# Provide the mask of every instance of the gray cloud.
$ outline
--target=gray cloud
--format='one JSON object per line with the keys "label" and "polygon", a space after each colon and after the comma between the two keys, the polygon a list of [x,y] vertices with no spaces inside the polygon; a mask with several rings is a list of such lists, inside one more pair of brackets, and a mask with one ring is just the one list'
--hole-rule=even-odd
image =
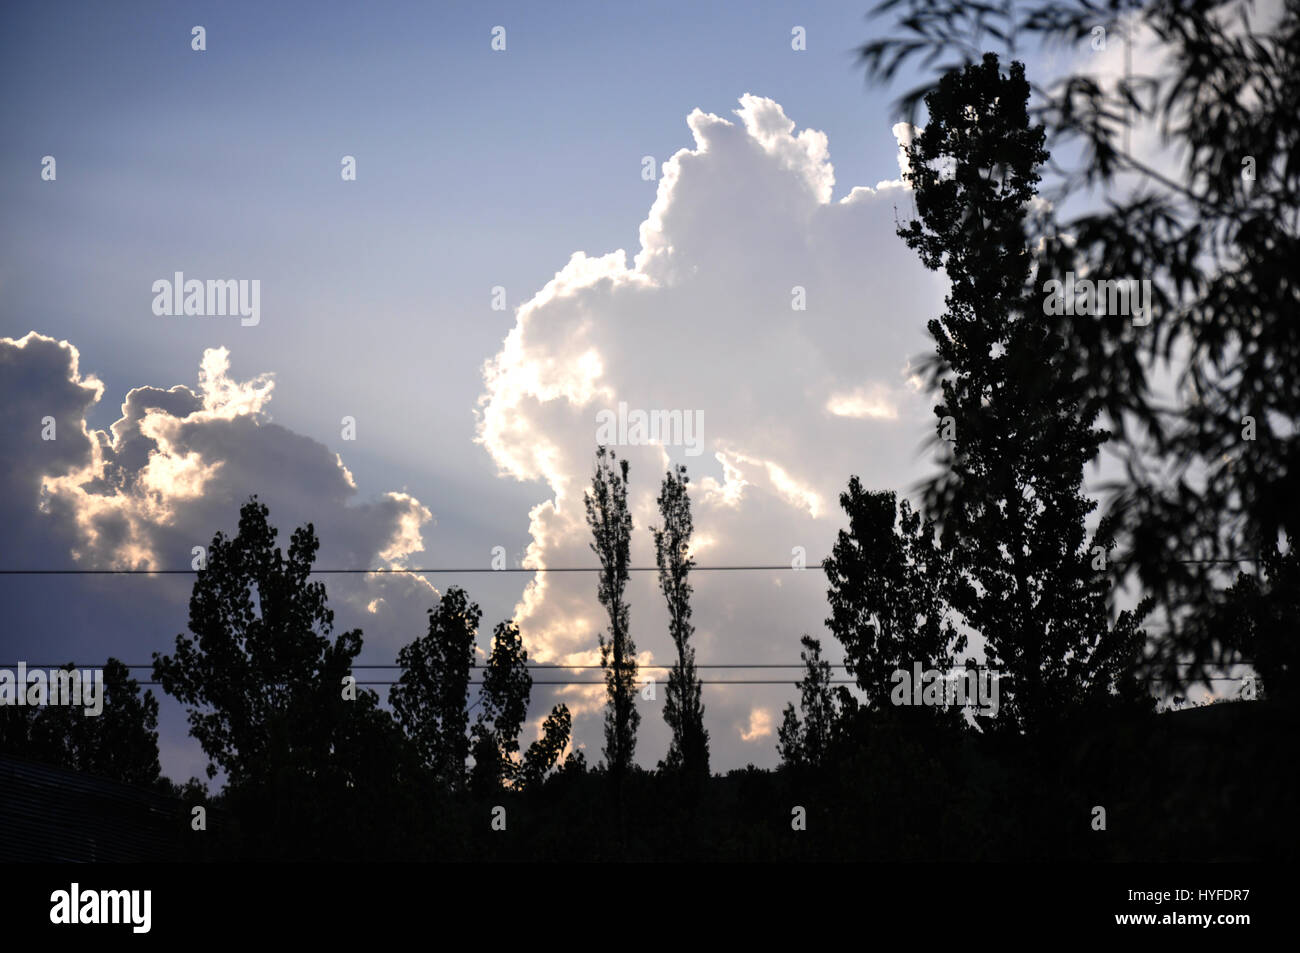
{"label": "gray cloud", "polygon": [[[3,443],[0,500],[6,531],[3,564],[9,568],[190,568],[193,546],[206,546],[216,531],[235,532],[240,504],[255,492],[266,505],[285,545],[293,529],[310,521],[322,542],[317,567],[340,568],[399,566],[423,547],[422,528],[431,521],[430,511],[410,495],[395,491],[361,502],[353,478],[337,455],[318,442],[271,422],[268,410],[274,383],[268,374],[249,381],[231,380],[224,348],[204,353],[196,386],[138,387],[126,394],[120,417],[105,431],[88,428],[85,417],[104,394],[101,382],[81,373],[75,346],[33,332],[18,340],[0,337],[0,439]],[[148,661],[153,650],[170,651],[176,633],[186,628],[189,576],[2,577],[9,623],[3,653],[34,662],[101,661],[110,654],[132,663]],[[365,657],[390,661],[398,648],[425,630],[425,610],[437,601],[437,591],[420,576],[328,576],[329,599],[336,612],[336,632],[362,625],[368,642]],[[165,703],[161,734],[165,770],[180,776],[198,772],[202,763],[175,707]],[[41,420],[48,415],[56,420],[56,440],[41,440]]]}

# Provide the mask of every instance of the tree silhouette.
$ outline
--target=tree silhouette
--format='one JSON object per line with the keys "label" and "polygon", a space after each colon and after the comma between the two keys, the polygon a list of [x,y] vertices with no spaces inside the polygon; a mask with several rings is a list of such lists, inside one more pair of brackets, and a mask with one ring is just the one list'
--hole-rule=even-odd
{"label": "tree silhouette", "polygon": [[462,790],[466,782],[466,763],[470,750],[468,720],[469,676],[474,663],[474,645],[482,612],[461,587],[452,586],[442,597],[436,607],[428,610],[428,633],[400,649],[397,660],[402,673],[388,696],[402,730],[413,743],[422,763],[440,785],[451,791]]}
{"label": "tree silhouette", "polygon": [[[899,669],[910,672],[915,661],[925,669],[948,669],[965,648],[966,639],[953,624],[948,601],[957,582],[951,555],[936,542],[934,523],[914,512],[906,499],[897,509],[893,492],[866,492],[855,475],[839,500],[850,521],[848,528],[839,532],[831,554],[823,563],[829,581],[828,598],[832,614],[825,622],[844,647],[846,665],[867,697],[867,706],[878,711],[888,706],[893,674]],[[926,708],[935,717],[943,717],[940,709]]]}
{"label": "tree silhouette", "polygon": [[696,778],[708,776],[708,735],[703,726],[702,686],[696,675],[694,648],[689,644],[694,628],[691,622],[691,586],[687,577],[695,562],[688,552],[693,528],[687,485],[689,481],[684,465],[666,474],[657,502],[663,522],[662,528],[652,528],[660,588],[664,595],[669,613],[670,634],[677,652],[677,658],[670,672],[664,710],[664,718],[673,733],[664,767]]}
{"label": "tree silhouette", "polygon": [[[531,744],[525,753],[518,773],[519,785],[525,789],[532,788],[540,784],[548,771],[557,764],[569,740],[571,729],[571,716],[566,704],[555,705],[543,723],[541,736]],[[569,760],[574,762],[575,766],[581,764],[581,755],[576,762],[572,753]]]}
{"label": "tree silhouette", "polygon": [[538,784],[557,760],[567,745],[571,722],[567,706],[557,704],[544,722],[542,736],[528,748],[522,759],[516,761],[514,756],[519,750],[519,738],[527,712],[532,682],[527,663],[528,657],[518,626],[511,621],[497,624],[493,646],[483,677],[478,718],[473,730],[475,763],[472,775],[472,786],[480,793],[497,791],[505,784],[520,789]]}
{"label": "tree silhouette", "polygon": [[[1171,683],[1197,681],[1231,649],[1222,633],[1203,624],[1224,578],[1216,560],[1264,551],[1300,524],[1300,497],[1292,491],[1300,461],[1300,328],[1293,316],[1300,310],[1300,167],[1293,152],[1300,134],[1300,5],[1257,6],[1235,2],[1044,0],[999,4],[965,4],[942,0],[885,0],[874,12],[896,13],[901,32],[861,47],[869,76],[887,82],[907,63],[976,63],[987,44],[1022,49],[1027,38],[1082,47],[1153,36],[1161,42],[1160,56],[1137,59],[1137,72],[1110,84],[1094,74],[1085,57],[1079,69],[1035,90],[1034,115],[1077,162],[1057,168],[1046,202],[1037,207],[1031,235],[1049,272],[1151,280],[1153,308],[1147,326],[1135,327],[1127,315],[1111,314],[1071,322],[1061,329],[1085,401],[1104,407],[1127,478],[1109,486],[1110,507],[1131,557],[1126,566],[1168,611],[1163,677]],[[1147,155],[1139,132],[1158,128],[1167,155],[1180,157],[1182,173],[1171,178]],[[1159,368],[1172,357],[1178,398],[1171,402]],[[909,109],[934,85],[929,80],[903,97]],[[943,477],[929,487],[932,501],[952,487]],[[1088,197],[1104,189],[1104,207]]]}
{"label": "tree silhouette", "polygon": [[[142,691],[122,661],[109,657],[103,671],[102,711],[97,715],[87,715],[82,705],[0,706],[0,751],[25,757],[120,782],[153,787],[161,782],[157,736],[158,703],[151,690]],[[63,668],[74,672],[75,666],[70,663]]]}
{"label": "tree silhouette", "polygon": [[1018,729],[1046,723],[1086,700],[1094,704],[1117,689],[1140,653],[1144,637],[1132,612],[1110,625],[1110,580],[1097,561],[1112,549],[1109,521],[1103,520],[1089,547],[1085,520],[1096,504],[1082,493],[1083,466],[1094,458],[1107,433],[1093,427],[1100,408],[1086,399],[1087,384],[1071,358],[1062,326],[1068,319],[1044,314],[1043,298],[1029,285],[1033,263],[1023,221],[1046,157],[1043,128],[1030,126],[1027,105],[1029,87],[1019,62],[1003,77],[996,56],[988,53],[980,63],[947,74],[926,98],[929,121],[906,149],[918,216],[898,229],[929,269],[944,268],[951,285],[944,315],[928,324],[936,345],[941,398],[935,409],[947,480],[942,517],[946,545],[951,545],[961,582],[951,588],[950,602],[984,639],[988,664],[1009,677],[998,720]]}
{"label": "tree silhouette", "polygon": [[1300,557],[1296,552],[1293,539],[1289,538],[1285,554],[1274,544],[1261,555],[1261,576],[1240,572],[1235,583],[1188,625],[1202,627],[1205,633],[1203,643],[1214,637],[1223,639],[1225,646],[1253,664],[1262,681],[1263,692],[1267,698],[1289,702],[1297,698],[1297,675],[1300,671],[1300,643],[1295,634],[1296,620],[1300,618]]}
{"label": "tree silhouette", "polygon": [[800,718],[791,702],[786,704],[778,734],[778,749],[783,763],[789,766],[819,768],[826,762],[839,719],[850,714],[856,706],[851,696],[842,685],[837,692],[832,692],[830,664],[822,660],[820,641],[806,634],[801,637],[801,659],[804,664],[804,677],[796,683],[800,691]]}
{"label": "tree silhouette", "polygon": [[294,531],[287,555],[274,543],[278,531],[268,523],[268,509],[254,496],[241,507],[238,533],[231,539],[218,531],[211,543],[206,568],[199,571],[190,600],[189,627],[193,637],[177,635],[174,656],[153,655],[153,677],[187,708],[191,731],[208,757],[208,777],[223,769],[228,777],[223,797],[242,827],[246,854],[269,857],[371,855],[398,840],[393,820],[402,790],[412,780],[414,765],[399,730],[373,691],[358,690],[350,669],[362,646],[361,630],[345,632],[332,641],[333,619],[323,583],[309,581],[319,544],[311,523]]}
{"label": "tree silhouette", "polygon": [[[266,782],[277,773],[292,769],[314,777],[342,767],[335,756],[363,720],[382,726],[382,719],[373,712],[377,699],[373,692],[359,691],[354,699],[345,698],[344,681],[362,644],[360,629],[343,633],[332,642],[333,617],[323,583],[308,581],[319,544],[311,523],[294,531],[287,556],[275,544],[277,530],[268,524],[268,508],[253,497],[241,507],[238,533],[232,539],[219,532],[212,538],[206,569],[199,570],[190,601],[189,627],[194,636],[177,635],[174,656],[154,655],[153,674],[167,692],[187,706],[191,731],[209,758],[208,777],[224,769],[231,785]],[[356,781],[347,769],[344,783]]]}
{"label": "tree silhouette", "polygon": [[502,783],[512,781],[516,766],[511,756],[518,751],[518,740],[526,714],[532,679],[527,667],[527,657],[518,628],[512,621],[497,624],[492,649],[482,679],[478,717],[473,729],[473,751],[475,763],[472,775],[472,786],[479,792],[499,789]]}
{"label": "tree silhouette", "polygon": [[635,684],[637,669],[634,644],[629,633],[629,608],[624,599],[629,570],[629,552],[633,523],[627,502],[628,478],[628,461],[619,459],[604,446],[599,446],[592,486],[584,498],[587,520],[594,537],[591,547],[601,562],[597,596],[609,617],[609,636],[600,633],[600,649],[609,702],[605,718],[606,743],[604,753],[611,774],[616,780],[626,774],[633,762],[640,714],[635,705]]}

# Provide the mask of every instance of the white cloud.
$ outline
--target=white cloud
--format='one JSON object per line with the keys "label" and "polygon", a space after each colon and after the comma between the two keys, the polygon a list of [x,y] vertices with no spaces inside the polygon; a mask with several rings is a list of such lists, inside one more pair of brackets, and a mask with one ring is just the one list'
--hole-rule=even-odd
{"label": "white cloud", "polygon": [[[669,462],[686,462],[702,563],[789,565],[793,546],[805,547],[809,572],[695,573],[696,657],[702,662],[798,662],[798,635],[821,629],[826,610],[824,578],[816,568],[840,525],[837,497],[854,472],[869,485],[907,490],[925,471],[918,453],[931,424],[929,402],[909,381],[910,359],[931,349],[924,324],[942,309],[943,282],[923,268],[895,233],[895,205],[906,193],[897,181],[850,189],[837,202],[829,141],[821,131],[799,130],[777,102],[746,93],[733,121],[696,109],[686,118],[694,143],[665,162],[655,199],[639,229],[641,246],[630,262],[624,249],[594,257],[577,250],[549,283],[516,310],[516,323],[485,368],[477,438],[505,477],[545,483],[546,492],[529,513],[527,566],[594,565],[582,500],[593,466],[597,412],[625,401],[631,409],[703,412],[702,456],[685,456],[681,447],[616,447],[631,463],[634,565],[654,565],[649,527],[659,521],[654,500]],[[593,661],[597,632],[606,626],[592,575],[538,574],[515,610],[531,655],[551,661]],[[717,767],[773,762],[776,756],[740,740],[762,727],[747,720],[755,709],[779,706],[793,687],[706,686],[705,703]],[[659,664],[672,661],[665,614],[653,573],[634,573],[628,591],[637,648]],[[638,760],[652,765],[668,746],[660,701],[643,703]],[[592,751],[600,749],[602,688],[569,691],[586,700],[574,733]],[[791,309],[795,285],[806,290],[806,310]]]}
{"label": "white cloud", "polygon": [[750,711],[748,725],[740,734],[741,740],[748,743],[755,742],[773,737],[773,716],[771,711],[765,708],[755,707]]}
{"label": "white cloud", "polygon": [[907,149],[911,144],[916,133],[920,131],[918,127],[906,122],[898,122],[890,129],[898,143],[897,161],[899,169],[899,180],[883,181],[877,184],[877,189],[894,186],[901,187],[906,183],[904,177],[910,170],[910,162]]}
{"label": "white cloud", "polygon": [[859,387],[847,392],[832,394],[826,405],[827,411],[838,416],[856,418],[896,419],[897,411],[890,399],[887,389],[878,384],[871,387]]}

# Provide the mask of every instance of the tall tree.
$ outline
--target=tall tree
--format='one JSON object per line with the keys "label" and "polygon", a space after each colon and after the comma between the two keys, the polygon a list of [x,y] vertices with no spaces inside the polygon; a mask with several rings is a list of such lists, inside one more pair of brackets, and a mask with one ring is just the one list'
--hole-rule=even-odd
{"label": "tall tree", "polygon": [[687,485],[689,481],[685,467],[680,465],[666,474],[657,502],[663,522],[662,528],[652,528],[660,588],[668,604],[670,633],[678,655],[669,676],[663,717],[673,732],[665,765],[669,770],[679,770],[692,777],[707,777],[709,773],[708,735],[703,726],[703,708],[701,700],[701,684],[696,674],[694,649],[690,642],[694,629],[691,619],[691,587],[688,576],[695,562],[688,551],[693,528]]}
{"label": "tall tree", "polygon": [[[1127,478],[1110,487],[1109,503],[1126,551],[1124,565],[1165,608],[1170,632],[1161,642],[1166,682],[1197,681],[1234,648],[1228,635],[1202,624],[1225,579],[1224,562],[1265,552],[1284,535],[1300,536],[1300,496],[1292,491],[1300,461],[1300,276],[1300,165],[1294,154],[1300,131],[1300,5],[1227,0],[1024,0],[995,4],[968,4],[942,0],[883,0],[875,12],[897,16],[900,32],[866,44],[861,51],[871,78],[886,82],[908,63],[975,63],[987,48],[1024,49],[1034,41],[1084,50],[1123,50],[1128,64],[1122,77],[1106,77],[1102,57],[1067,57],[1071,70],[1035,87],[1034,115],[1063,156],[1031,223],[1031,238],[1054,273],[1150,280],[1153,308],[1140,328],[1122,313],[1075,321],[1062,328],[1085,397],[1104,408]],[[1149,153],[1157,129],[1166,155],[1182,162],[1173,172]],[[910,109],[934,84],[929,76],[902,103]],[[952,486],[943,473],[927,495],[939,498]],[[1155,57],[1129,46],[1158,41]],[[1166,382],[1172,374],[1178,385],[1172,396]]]}
{"label": "tall tree", "polygon": [[1086,398],[1087,383],[1070,357],[1061,316],[1046,315],[1042,297],[1030,284],[1033,260],[1023,223],[1046,157],[1043,128],[1029,125],[1028,88],[1020,62],[1002,76],[996,55],[987,54],[980,63],[947,74],[926,98],[929,121],[908,146],[909,172],[919,216],[898,229],[929,269],[944,269],[951,284],[944,314],[928,324],[937,345],[942,397],[934,411],[952,489],[939,516],[964,582],[953,589],[953,604],[984,639],[989,663],[1007,676],[999,720],[1018,728],[1041,724],[1085,700],[1095,704],[1119,688],[1140,652],[1144,637],[1132,612],[1110,621],[1110,577],[1096,563],[1113,545],[1104,519],[1090,546],[1084,521],[1097,504],[1083,494],[1083,469],[1108,435],[1094,426],[1100,407]]}
{"label": "tall tree", "polygon": [[909,672],[917,661],[925,669],[949,669],[965,648],[966,636],[958,631],[948,602],[959,580],[953,569],[952,554],[936,541],[934,520],[923,520],[905,499],[897,507],[895,493],[865,491],[855,475],[839,498],[850,524],[839,532],[831,554],[823,563],[829,581],[828,598],[832,615],[825,622],[844,647],[847,668],[867,697],[867,706],[877,711],[888,706],[893,674],[900,669]]}
{"label": "tall tree", "polygon": [[622,777],[632,766],[640,714],[635,705],[636,673],[635,646],[629,633],[629,607],[623,599],[629,573],[629,554],[633,523],[628,506],[628,461],[619,459],[604,446],[599,446],[592,485],[584,499],[587,520],[594,537],[591,547],[600,560],[598,597],[609,618],[609,635],[599,634],[601,663],[604,668],[608,699],[605,720],[605,759],[614,778]]}
{"label": "tall tree", "polygon": [[466,763],[470,750],[468,705],[470,672],[474,665],[474,647],[482,612],[461,587],[452,586],[445,592],[435,608],[428,609],[428,628],[426,634],[400,649],[397,660],[402,673],[390,692],[390,702],[405,733],[413,742],[422,762],[440,785],[449,790],[461,790],[466,782]]}

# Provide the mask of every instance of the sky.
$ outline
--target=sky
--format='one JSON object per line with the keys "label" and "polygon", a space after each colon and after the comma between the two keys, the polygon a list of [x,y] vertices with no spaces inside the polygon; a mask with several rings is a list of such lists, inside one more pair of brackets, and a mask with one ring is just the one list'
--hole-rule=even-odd
{"label": "sky", "polygon": [[[617,446],[630,462],[634,565],[652,565],[656,493],[669,465],[687,464],[700,565],[785,564],[802,548],[810,571],[697,572],[693,578],[698,663],[798,663],[800,634],[819,636],[835,661],[820,563],[841,525],[837,497],[854,473],[871,489],[908,490],[927,473],[932,412],[913,369],[930,347],[924,324],[941,311],[945,287],[894,234],[913,206],[900,179],[897,86],[869,88],[853,52],[883,26],[851,3],[472,4],[6,3],[0,13],[0,435],[1,568],[188,568],[193,547],[235,530],[240,502],[258,493],[283,539],[310,520],[322,542],[318,567],[488,567],[498,546],[511,567],[595,565],[583,512],[601,409],[679,410],[702,422],[697,446]],[[603,615],[589,574],[325,576],[338,631],[364,629],[363,662],[384,663],[425,630],[425,612],[455,583],[483,607],[482,651],[496,622],[516,618],[535,662],[594,664]],[[0,654],[33,663],[147,662],[186,628],[187,576],[4,577]],[[793,685],[707,686],[704,697],[714,770],[776,764],[775,731]],[[259,282],[258,316],[156,314],[154,283],[184,277]],[[535,686],[526,737],[557,700],[574,710],[574,743],[600,760],[603,687]],[[666,612],[652,573],[635,573],[628,589],[632,636],[644,663],[672,662]],[[164,773],[180,781],[206,764],[177,704],[163,696],[159,732]],[[668,750],[662,688],[643,707],[637,761],[652,767]],[[57,439],[41,440],[44,418],[55,418]]]}

